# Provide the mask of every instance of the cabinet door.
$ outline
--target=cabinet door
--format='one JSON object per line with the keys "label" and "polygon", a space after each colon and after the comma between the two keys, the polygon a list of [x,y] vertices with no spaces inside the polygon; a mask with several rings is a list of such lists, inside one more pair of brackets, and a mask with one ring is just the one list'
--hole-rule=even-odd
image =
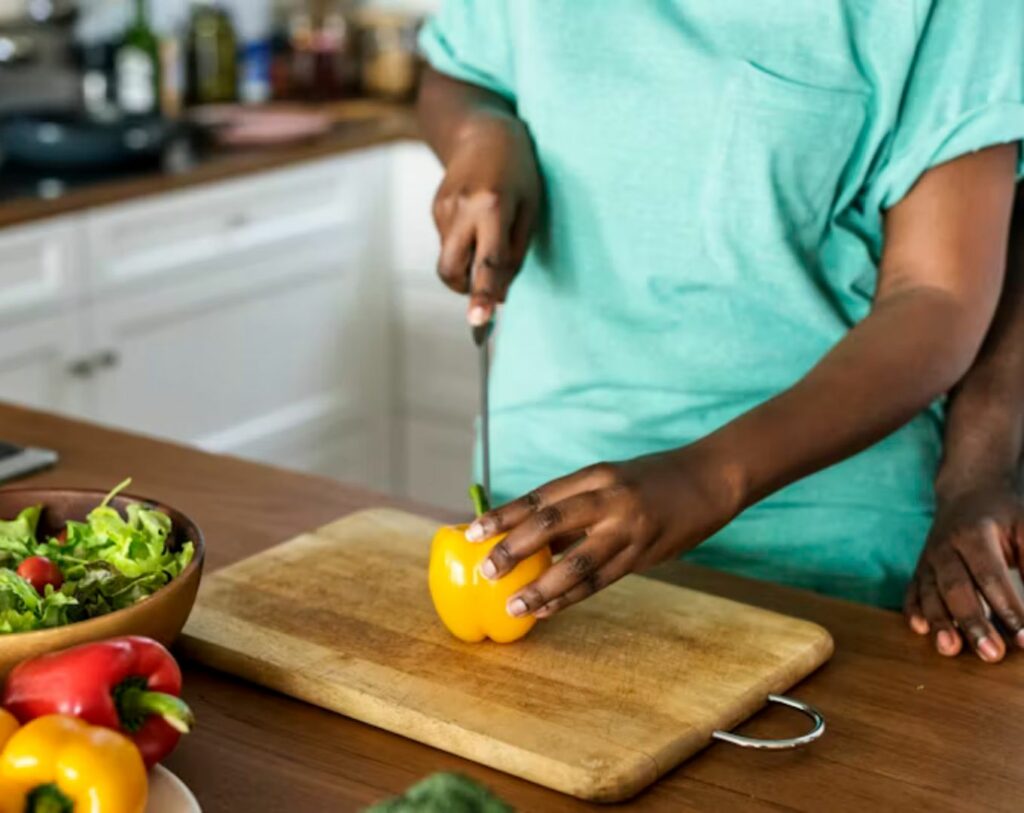
{"label": "cabinet door", "polygon": [[88,387],[83,375],[87,368],[75,362],[88,354],[88,339],[79,310],[79,269],[76,259],[77,231],[74,221],[57,220],[41,225],[5,230],[0,234],[0,399],[45,410],[88,416]]}
{"label": "cabinet door", "polygon": [[[114,286],[93,305],[100,352],[110,360],[104,375],[96,382],[101,421],[192,444],[214,451],[352,479],[374,486],[388,486],[390,475],[387,393],[387,320],[382,316],[387,276],[376,272],[372,251],[376,229],[372,206],[340,208],[330,217],[320,203],[308,223],[280,201],[263,218],[263,231],[251,241],[222,243],[217,253],[191,255],[182,269],[164,264],[150,285],[124,284]],[[334,188],[340,183],[332,173],[353,167],[350,160],[321,168],[323,186]],[[386,166],[371,155],[363,169],[383,172]],[[274,212],[282,213],[276,240]]]}
{"label": "cabinet door", "polygon": [[357,277],[322,260],[314,267],[293,256],[303,273],[280,274],[273,268],[247,264],[243,281],[230,275],[201,284],[180,285],[155,295],[133,294],[97,304],[95,311],[102,347],[110,349],[111,365],[98,383],[99,412],[104,422],[197,445],[209,449],[302,468],[303,449],[326,455],[345,440],[343,433],[367,431],[376,386],[362,353],[369,338],[363,335]]}
{"label": "cabinet door", "polygon": [[79,353],[83,343],[79,337],[77,316],[68,313],[55,316],[38,318],[0,328],[0,400],[47,411],[67,414],[79,417],[91,417],[90,395],[87,366],[79,363]]}

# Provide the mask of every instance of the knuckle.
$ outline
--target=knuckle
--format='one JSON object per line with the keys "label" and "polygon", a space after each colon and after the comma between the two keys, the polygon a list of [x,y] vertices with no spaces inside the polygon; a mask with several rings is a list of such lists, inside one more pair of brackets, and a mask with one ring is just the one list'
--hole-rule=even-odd
{"label": "knuckle", "polygon": [[571,574],[584,580],[593,575],[595,568],[595,562],[593,558],[589,553],[583,552],[578,552],[570,555],[567,560],[567,566]]}
{"label": "knuckle", "polygon": [[618,484],[619,480],[618,470],[615,465],[607,462],[599,462],[586,468],[586,473],[589,478],[593,480],[601,487],[610,488]]}
{"label": "knuckle", "polygon": [[520,595],[521,600],[525,603],[530,611],[534,611],[547,603],[547,599],[537,587],[530,585]]}
{"label": "knuckle", "polygon": [[968,579],[964,575],[957,573],[952,574],[940,571],[936,574],[938,587],[941,593],[945,595],[955,595],[967,592],[971,589],[971,585]]}
{"label": "knuckle", "polygon": [[542,613],[545,615],[550,615],[560,610],[569,603],[568,598],[566,597],[557,597],[552,599],[538,609],[538,613]]}
{"label": "knuckle", "polygon": [[542,509],[535,514],[535,524],[540,531],[548,531],[554,529],[562,523],[563,519],[563,515],[560,509],[556,506],[552,505]]}
{"label": "knuckle", "polygon": [[1003,581],[998,575],[990,570],[985,570],[977,575],[976,579],[979,586],[986,596],[990,596],[1001,603],[1006,601],[1003,592]]}
{"label": "knuckle", "polygon": [[501,208],[503,195],[501,190],[497,188],[489,188],[491,189],[482,190],[475,192],[472,197],[475,206],[484,211],[496,211]]}
{"label": "knuckle", "polygon": [[449,199],[439,194],[433,201],[431,210],[435,224],[439,226],[446,221],[450,211],[451,204]]}
{"label": "knuckle", "polygon": [[[509,522],[506,512],[502,509],[496,509],[489,514],[488,523],[488,530],[495,534],[507,531]],[[498,544],[504,544],[504,540],[503,542]]]}
{"label": "knuckle", "polygon": [[524,497],[524,501],[527,508],[532,512],[537,512],[542,509],[544,505],[544,501],[542,493],[538,490],[533,490]]}
{"label": "knuckle", "polygon": [[634,515],[632,525],[635,537],[641,539],[649,539],[656,535],[659,529],[657,523],[644,511],[637,511]]}
{"label": "knuckle", "polygon": [[515,558],[506,543],[506,540],[502,540],[495,545],[490,552],[490,557],[500,569],[504,569],[512,567],[515,563]]}

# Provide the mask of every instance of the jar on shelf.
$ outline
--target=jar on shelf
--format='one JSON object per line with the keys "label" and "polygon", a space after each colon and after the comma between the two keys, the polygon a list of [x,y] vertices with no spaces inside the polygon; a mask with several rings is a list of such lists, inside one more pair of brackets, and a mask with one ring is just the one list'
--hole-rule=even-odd
{"label": "jar on shelf", "polygon": [[395,13],[367,10],[358,16],[361,65],[361,88],[365,95],[395,101],[405,101],[411,98],[417,86],[421,66],[417,46],[417,33],[421,22],[421,18]]}

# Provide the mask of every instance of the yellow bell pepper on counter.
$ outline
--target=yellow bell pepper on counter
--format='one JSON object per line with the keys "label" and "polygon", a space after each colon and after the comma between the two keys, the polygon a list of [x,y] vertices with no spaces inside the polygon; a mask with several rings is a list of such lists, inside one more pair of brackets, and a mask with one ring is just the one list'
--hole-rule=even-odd
{"label": "yellow bell pepper on counter", "polygon": [[[444,526],[438,530],[432,541],[428,578],[430,593],[436,610],[443,623],[454,636],[466,642],[478,642],[487,638],[500,643],[513,642],[525,636],[538,620],[530,615],[519,617],[509,616],[506,607],[508,599],[523,587],[535,580],[551,566],[551,552],[545,548],[522,561],[509,573],[494,582],[485,578],[479,573],[479,566],[493,548],[506,536],[501,535],[482,543],[471,543],[464,538],[467,525]],[[478,488],[472,491],[479,516],[486,510]]]}
{"label": "yellow bell pepper on counter", "polygon": [[37,718],[19,729],[13,715],[0,711],[0,813],[143,813],[147,802],[148,782],[142,758],[134,744],[120,733],[104,728],[94,727],[76,718],[63,715],[51,715]]}

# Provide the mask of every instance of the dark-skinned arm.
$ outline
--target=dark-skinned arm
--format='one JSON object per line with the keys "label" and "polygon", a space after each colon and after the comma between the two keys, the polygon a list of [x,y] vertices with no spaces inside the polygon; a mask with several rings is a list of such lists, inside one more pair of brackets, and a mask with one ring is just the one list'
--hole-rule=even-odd
{"label": "dark-skinned arm", "polygon": [[510,599],[509,612],[545,616],[582,599],[629,572],[641,570],[696,546],[749,506],[786,485],[856,453],[900,427],[960,380],[971,366],[991,322],[1002,284],[1018,148],[1016,144],[996,147],[955,160],[927,172],[904,199],[887,212],[878,290],[872,311],[797,384],[704,439],[686,447],[625,462],[600,464],[550,483],[472,523],[466,536],[477,541],[508,531],[480,568],[486,577],[507,573],[519,560],[549,543],[556,547],[586,537],[542,577]]}
{"label": "dark-skinned arm", "polygon": [[[983,661],[996,662],[1003,658],[1009,641],[1024,647],[1024,604],[1010,578],[1010,569],[1024,567],[1024,502],[1021,498],[1019,473],[1024,444],[1024,195],[1019,195],[1011,237],[1006,281],[994,324],[973,367],[952,396],[948,412],[944,458],[936,483],[936,517],[906,597],[905,613],[912,629],[919,634],[930,634],[939,653],[951,656],[960,653],[965,639]],[[1004,628],[1005,637],[986,616],[981,599],[985,598]]]}
{"label": "dark-skinned arm", "polygon": [[539,172],[528,132],[508,99],[484,88],[456,80],[428,68],[422,82],[417,105],[419,120],[425,137],[446,168],[446,174],[435,198],[433,212],[442,242],[437,272],[447,286],[460,293],[471,293],[467,319],[475,326],[489,321],[497,303],[503,302],[513,279],[523,261],[536,220],[541,197]]}

